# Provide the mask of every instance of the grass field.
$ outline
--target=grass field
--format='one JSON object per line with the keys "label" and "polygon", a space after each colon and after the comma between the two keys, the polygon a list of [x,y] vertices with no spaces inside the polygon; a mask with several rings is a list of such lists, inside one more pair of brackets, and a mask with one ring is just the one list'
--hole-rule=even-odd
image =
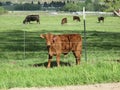
{"label": "grass field", "polygon": [[[103,23],[97,23],[97,16],[86,16],[87,41],[87,56],[88,60],[86,63],[84,56],[84,43],[83,46],[83,52],[81,60],[81,65],[76,66],[75,63],[74,57],[71,52],[65,58],[62,54],[61,57],[61,67],[57,68],[56,66],[55,57],[53,58],[52,67],[51,69],[46,69],[45,67],[47,63],[47,51],[45,43],[45,40],[44,40],[38,37],[42,33],[52,33],[56,34],[73,33],[77,33],[81,34],[84,39],[84,35],[83,20],[81,15],[81,22],[78,22],[72,21],[72,15],[52,15],[48,12],[38,12],[40,13],[32,12],[14,12],[9,14],[1,15],[0,18],[0,72],[0,88],[4,88],[21,87],[32,87],[55,86],[73,85],[86,84],[90,84],[108,82],[120,82],[120,69],[119,71],[120,65],[120,26],[119,28],[120,22],[119,17],[105,16],[105,22]],[[36,21],[31,24],[26,24],[26,25],[22,23],[26,15],[31,14],[39,14],[40,16],[40,24],[36,24]],[[63,17],[67,17],[69,22],[65,25],[61,26],[60,22]]]}

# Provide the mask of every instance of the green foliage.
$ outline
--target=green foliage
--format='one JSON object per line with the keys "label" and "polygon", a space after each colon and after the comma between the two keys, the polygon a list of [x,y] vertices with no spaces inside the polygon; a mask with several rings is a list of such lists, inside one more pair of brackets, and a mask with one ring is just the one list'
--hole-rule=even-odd
{"label": "green foliage", "polygon": [[[15,65],[10,62],[7,62],[10,64],[1,64],[0,73],[1,71],[0,75],[1,79],[0,80],[0,88],[5,89],[3,88],[9,89],[7,88],[20,87],[40,87],[61,86],[72,85],[89,84],[101,83],[104,82],[104,83],[111,82],[119,82],[120,80],[120,76],[119,78],[120,72],[119,67],[120,69],[120,64],[113,63],[101,62],[97,62],[93,64],[92,63],[88,63],[88,64],[84,62],[79,66],[63,67],[47,69],[42,67],[40,68],[41,67],[23,66],[19,65],[18,63]],[[21,61],[22,63],[24,62],[22,61]]]}
{"label": "green foliage", "polygon": [[93,0],[86,0],[85,3],[86,5],[93,2],[91,1]]}
{"label": "green foliage", "polygon": [[24,4],[19,4],[15,5],[14,10],[40,10],[41,9],[41,5],[36,4],[32,4],[26,3]]}
{"label": "green foliage", "polygon": [[72,3],[68,3],[60,10],[72,12],[78,11],[79,8],[77,4]]}
{"label": "green foliage", "polygon": [[106,11],[111,11],[120,9],[120,0],[112,0],[114,1],[106,2],[105,6],[106,6],[105,12]]}
{"label": "green foliage", "polygon": [[7,13],[7,9],[6,11],[3,7],[0,7],[0,14],[2,14]]}
{"label": "green foliage", "polygon": [[85,5],[85,3],[78,3],[80,2],[76,3],[70,2],[71,3],[66,3],[65,6],[64,6],[59,10],[66,11],[74,12],[77,11],[81,11]]}
{"label": "green foliage", "polygon": [[[4,6],[5,7],[7,8],[5,9],[12,10],[60,10],[73,12],[76,11],[81,11],[84,5],[85,8],[86,6],[86,10],[91,11],[109,11],[109,12],[114,10],[118,10],[120,7],[120,0],[85,0],[85,4],[84,2],[79,2],[79,0],[72,1],[68,0],[67,1],[65,0],[63,2],[60,0],[55,1],[49,0],[44,1],[46,2],[41,2],[33,0],[32,2],[28,0],[29,1],[22,0],[18,0],[18,2],[17,2],[14,0],[1,0],[0,5]],[[25,1],[27,3],[22,3]],[[12,8],[15,7],[14,9]]]}
{"label": "green foliage", "polygon": [[120,0],[110,0],[112,1],[109,0],[108,2],[105,0],[94,0],[92,3],[92,0],[86,0],[86,2],[85,2],[87,10],[100,11],[109,11],[109,12],[114,10],[118,10],[120,7]]}

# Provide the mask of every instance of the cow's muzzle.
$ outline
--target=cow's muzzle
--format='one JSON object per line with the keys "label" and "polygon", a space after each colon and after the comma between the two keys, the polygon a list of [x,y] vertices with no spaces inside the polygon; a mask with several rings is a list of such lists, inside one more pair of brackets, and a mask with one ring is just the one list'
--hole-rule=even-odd
{"label": "cow's muzzle", "polygon": [[48,50],[50,47],[50,45],[47,45]]}

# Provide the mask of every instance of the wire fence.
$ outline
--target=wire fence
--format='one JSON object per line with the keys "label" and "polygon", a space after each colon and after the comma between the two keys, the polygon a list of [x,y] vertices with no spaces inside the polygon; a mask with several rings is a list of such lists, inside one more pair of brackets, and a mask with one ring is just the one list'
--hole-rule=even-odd
{"label": "wire fence", "polygon": [[[28,32],[24,31],[22,32],[15,33],[11,32],[1,32],[0,34],[1,38],[0,45],[0,57],[2,60],[7,59],[28,60],[26,59],[33,58],[38,58],[38,59],[43,56],[47,58],[47,54],[48,54],[46,46],[46,44],[45,40],[40,38],[38,34],[37,33],[39,32]],[[86,41],[87,47],[87,52],[88,60],[95,58],[95,57],[98,58],[98,57],[101,58],[104,56],[102,55],[107,55],[109,59],[109,57],[113,58],[114,57],[117,61],[120,57],[120,44],[119,37],[120,35],[118,33],[112,34],[109,36],[107,37],[106,35],[108,34],[102,33],[98,33],[94,32],[96,33],[87,33],[87,43]],[[83,55],[82,59],[84,59],[84,51],[85,49],[84,44],[82,49]],[[116,37],[116,40],[114,40],[113,36]],[[106,36],[106,40],[104,40],[104,37]],[[81,33],[82,35],[83,37],[83,33]],[[38,36],[35,35],[37,34]],[[39,33],[40,35],[40,32]],[[102,37],[99,37],[100,36]],[[90,58],[91,57],[93,58]]]}
{"label": "wire fence", "polygon": [[[69,23],[61,28],[57,28],[58,29],[60,29],[57,32],[56,28],[53,31],[54,28],[51,29],[51,27],[60,27],[60,23],[55,23],[57,22],[52,23],[44,22],[39,24],[41,25],[40,27],[44,30],[36,30],[34,33],[34,29],[31,31],[26,31],[27,28],[31,26],[26,26],[26,27],[20,24],[5,23],[6,25],[3,23],[0,24],[2,27],[4,30],[4,28],[9,27],[11,28],[12,26],[15,27],[22,27],[19,29],[24,28],[21,30],[14,30],[2,32],[0,32],[0,60],[4,60],[8,59],[13,60],[25,60],[34,59],[47,58],[48,51],[47,50],[45,40],[40,38],[39,35],[42,33],[47,33],[51,32],[55,34],[65,34],[80,33],[82,36],[83,39],[84,37],[83,23],[77,24],[79,23]],[[110,23],[107,24],[101,24],[97,25],[97,28],[95,23],[97,23],[96,21],[94,22],[88,22],[87,20],[86,27],[86,38],[87,54],[88,60],[94,59],[97,60],[102,58],[107,59],[105,58],[112,60],[120,60],[120,33],[116,32],[106,32],[105,30],[101,30],[101,25],[102,25],[102,28],[107,28],[112,29],[110,28],[116,27],[116,29],[120,30],[120,26],[119,28],[115,23],[113,27]],[[26,13],[22,15],[19,15],[23,12],[20,13],[17,13],[11,16],[12,15],[9,15],[9,19],[14,17],[18,17],[20,18],[27,14]],[[82,60],[86,59],[85,58],[84,54],[85,50],[84,44],[83,43],[82,54]],[[65,30],[62,28],[71,27],[72,29],[73,25],[77,30],[73,31],[75,30],[68,28],[70,30]],[[88,31],[87,30],[87,29],[91,29],[93,28],[96,27],[96,30]],[[35,24],[34,23],[33,27],[38,29],[39,27]],[[49,30],[45,30],[44,31],[45,27],[49,27]],[[110,20],[108,21],[112,23],[112,20]],[[45,17],[44,21],[47,20]],[[80,25],[80,29],[78,28]],[[52,17],[47,17],[50,18]],[[83,41],[84,43],[84,38]],[[30,11],[29,13],[31,13]],[[50,20],[52,20],[51,18]],[[15,21],[14,23],[16,23]],[[71,54],[70,55],[71,57]]]}

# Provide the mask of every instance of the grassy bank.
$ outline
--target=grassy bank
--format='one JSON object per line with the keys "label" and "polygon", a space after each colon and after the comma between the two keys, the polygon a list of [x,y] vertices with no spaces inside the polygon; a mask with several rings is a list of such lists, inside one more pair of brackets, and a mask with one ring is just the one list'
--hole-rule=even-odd
{"label": "grassy bank", "polygon": [[43,67],[39,67],[25,66],[20,66],[16,64],[8,63],[10,64],[2,64],[2,68],[0,70],[1,73],[0,74],[1,79],[0,82],[0,88],[4,88],[21,87],[35,87],[52,86],[60,86],[71,85],[88,84],[100,83],[115,82],[120,82],[120,76],[119,78],[120,73],[119,68],[120,68],[120,64],[113,62],[106,62],[102,61],[104,62],[85,63],[87,62],[82,63],[80,66],[74,66],[66,67],[68,66],[63,67],[47,69]]}

